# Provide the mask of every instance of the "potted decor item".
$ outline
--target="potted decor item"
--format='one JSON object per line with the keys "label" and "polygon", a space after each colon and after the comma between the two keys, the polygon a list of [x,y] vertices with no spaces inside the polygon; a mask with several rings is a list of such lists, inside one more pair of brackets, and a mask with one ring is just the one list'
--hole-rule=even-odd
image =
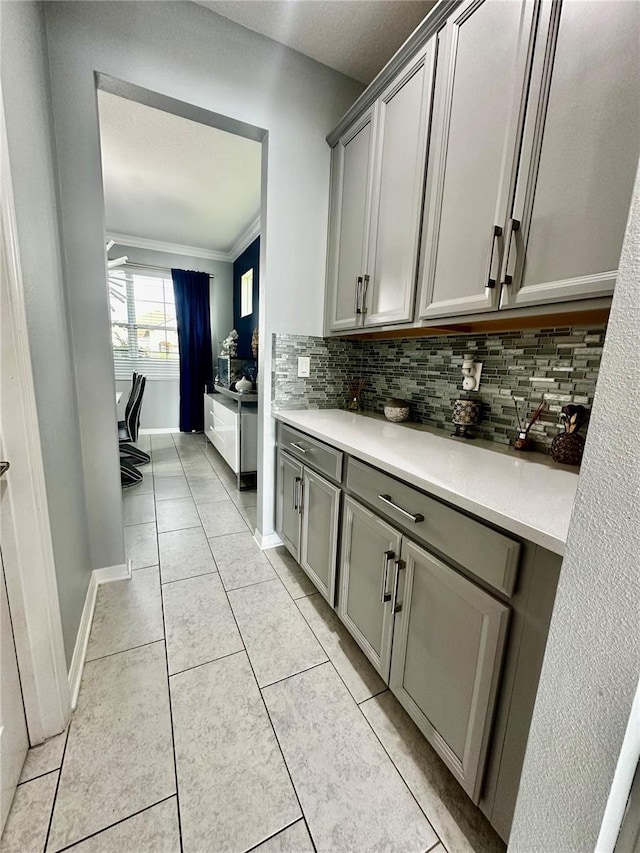
{"label": "potted decor item", "polygon": [[452,421],[456,428],[453,436],[468,439],[476,438],[469,431],[469,427],[478,423],[480,418],[481,406],[480,402],[469,399],[458,399],[454,401],[453,410]]}
{"label": "potted decor item", "polygon": [[561,420],[565,430],[559,433],[553,440],[551,447],[551,456],[557,463],[572,465],[580,465],[584,449],[585,438],[577,432],[587,420],[588,412],[583,406],[568,405],[562,408]]}
{"label": "potted decor item", "polygon": [[408,419],[410,411],[410,405],[408,401],[397,398],[389,398],[385,404],[384,409],[384,414],[387,420],[396,423],[402,422]]}

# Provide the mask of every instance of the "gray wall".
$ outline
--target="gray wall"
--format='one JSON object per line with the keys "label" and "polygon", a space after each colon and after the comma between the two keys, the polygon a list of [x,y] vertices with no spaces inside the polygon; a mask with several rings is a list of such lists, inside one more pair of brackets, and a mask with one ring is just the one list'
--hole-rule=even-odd
{"label": "gray wall", "polygon": [[[104,228],[95,71],[267,130],[269,159],[263,173],[263,228],[261,278],[266,300],[261,299],[261,340],[269,340],[272,330],[320,334],[322,330],[330,155],[325,136],[364,87],[360,84],[194,4],[177,2],[143,3],[47,2],[46,16],[61,194],[61,212],[74,343],[93,566],[120,563],[124,556],[117,446],[113,414],[114,383],[109,334],[109,316],[104,278]],[[265,347],[262,415],[265,434],[260,454],[263,471],[258,520],[260,530],[273,530],[273,441],[270,414],[270,349]]]}
{"label": "gray wall", "polygon": [[640,533],[638,508],[640,501],[640,446],[636,434],[640,395],[637,379],[637,344],[640,325],[640,178],[639,174],[622,254],[578,489],[572,517],[529,740],[509,850],[518,853],[533,851],[594,851],[640,674]]}
{"label": "gray wall", "polygon": [[[131,262],[206,272],[213,274],[214,278],[210,280],[210,305],[212,348],[214,360],[219,351],[220,341],[224,339],[232,328],[233,316],[233,264],[225,262],[187,256],[175,253],[165,252],[115,244],[109,252],[109,256],[114,258],[126,255]],[[156,380],[148,379],[146,386],[141,416],[141,429],[177,429],[179,425],[179,380]],[[116,390],[124,392],[118,408],[118,416],[122,418],[130,387],[130,381],[116,380]]]}
{"label": "gray wall", "polygon": [[25,291],[26,311],[55,563],[67,665],[71,660],[91,570],[84,487],[80,455],[80,438],[73,361],[65,299],[57,211],[56,184],[43,11],[40,4],[23,2],[0,3],[1,30],[0,59],[9,151],[16,207],[19,247]]}

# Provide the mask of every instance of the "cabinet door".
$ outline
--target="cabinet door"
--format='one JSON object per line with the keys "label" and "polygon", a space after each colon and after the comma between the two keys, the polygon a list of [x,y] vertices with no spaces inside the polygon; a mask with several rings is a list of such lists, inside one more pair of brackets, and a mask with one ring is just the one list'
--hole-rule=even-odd
{"label": "cabinet door", "polygon": [[530,64],[529,53],[535,3],[530,0],[499,2],[492,0],[467,0],[452,16],[438,36],[436,115],[428,168],[431,175],[423,228],[420,317],[427,318],[488,311],[497,308],[499,271],[503,248],[503,231],[512,195],[521,114]]}
{"label": "cabinet door", "polygon": [[388,682],[393,624],[393,615],[390,589],[396,567],[394,562],[399,556],[401,537],[397,531],[351,498],[345,498],[342,523],[341,582],[338,612],[341,618],[382,678]]}
{"label": "cabinet door", "polygon": [[373,107],[342,138],[334,149],[332,157],[332,181],[328,273],[328,289],[330,294],[329,315],[329,325],[331,332],[355,328],[363,323],[361,308],[370,222],[371,187],[373,166],[374,130],[374,112]]}
{"label": "cabinet door", "polygon": [[364,326],[411,321],[413,319],[428,133],[430,121],[435,51],[433,40],[402,72],[380,97],[378,105],[376,149],[369,250],[364,283]]}
{"label": "cabinet door", "polygon": [[640,4],[636,2],[552,2],[544,0],[531,85],[537,97],[530,97],[513,216],[520,230],[506,232],[511,248],[501,304],[507,307],[545,303],[609,294],[615,282],[640,150]]}
{"label": "cabinet door", "polygon": [[334,602],[340,489],[305,467],[303,472],[302,491],[302,519],[300,564],[332,607]]}
{"label": "cabinet door", "polygon": [[276,499],[276,531],[289,551],[295,559],[299,561],[300,551],[300,534],[301,526],[300,503],[300,495],[303,471],[302,465],[284,452],[279,451],[277,458]]}
{"label": "cabinet door", "polygon": [[403,559],[406,564],[404,586],[399,597],[400,610],[395,632],[390,687],[406,710],[473,800],[478,800],[508,621],[508,608],[461,575],[422,549],[405,540],[403,544]]}

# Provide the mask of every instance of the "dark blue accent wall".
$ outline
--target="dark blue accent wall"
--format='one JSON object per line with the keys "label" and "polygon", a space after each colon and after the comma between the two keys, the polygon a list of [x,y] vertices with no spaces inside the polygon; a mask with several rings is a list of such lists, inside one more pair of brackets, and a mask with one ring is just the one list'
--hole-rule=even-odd
{"label": "dark blue accent wall", "polygon": [[[251,342],[253,331],[258,325],[260,237],[255,240],[234,262],[233,273],[233,299],[234,327],[239,334],[238,347],[238,358],[252,358]],[[241,300],[241,277],[253,267],[253,314],[240,318]]]}

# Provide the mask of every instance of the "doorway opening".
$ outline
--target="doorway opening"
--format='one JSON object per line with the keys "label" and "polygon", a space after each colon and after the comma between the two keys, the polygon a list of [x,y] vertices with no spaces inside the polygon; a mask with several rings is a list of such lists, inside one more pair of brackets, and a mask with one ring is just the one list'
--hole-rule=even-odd
{"label": "doorway opening", "polygon": [[[200,436],[200,450],[237,491],[257,490],[260,381],[260,317],[264,316],[260,239],[264,224],[262,188],[266,165],[265,131],[99,74],[98,105],[103,178],[113,356],[121,451],[121,480],[128,494],[146,493],[145,472],[172,477],[176,495],[190,498],[189,479],[199,476],[186,432]],[[134,375],[145,376],[138,420],[139,432],[129,414],[136,397]],[[252,534],[256,525],[256,511],[247,495],[236,501],[244,505]],[[158,452],[148,468],[144,456],[153,456],[154,443]],[[140,454],[127,454],[134,441]],[[171,442],[158,436],[173,433]]]}

